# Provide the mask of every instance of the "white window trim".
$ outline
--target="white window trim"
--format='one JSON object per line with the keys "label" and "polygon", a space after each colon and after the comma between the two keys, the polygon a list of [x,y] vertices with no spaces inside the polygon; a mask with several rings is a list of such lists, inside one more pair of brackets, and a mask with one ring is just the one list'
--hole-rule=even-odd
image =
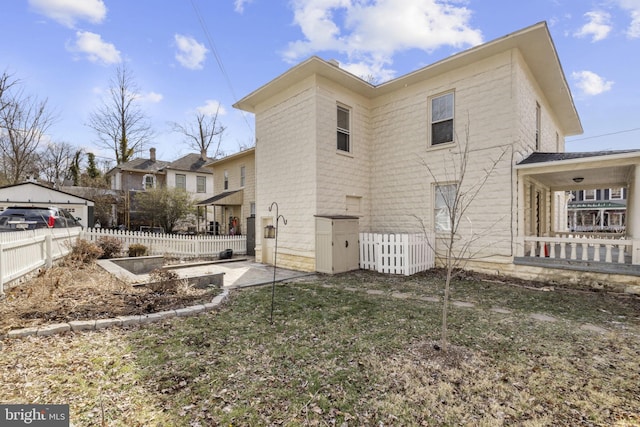
{"label": "white window trim", "polygon": [[[583,200],[586,201],[592,201],[596,200],[597,194],[596,195],[597,191],[594,189],[590,189],[586,190],[583,190]],[[592,192],[591,191],[593,192],[593,197],[587,197],[588,192]]]}
{"label": "white window trim", "polygon": [[142,180],[142,187],[145,191],[147,188],[147,184],[146,186],[147,178],[147,177],[151,177],[152,179],[152,187],[150,188],[156,188],[157,183],[156,180],[156,176],[153,174],[144,174]]}
{"label": "white window trim", "polygon": [[[433,219],[434,229],[436,233],[449,233],[451,229],[450,207],[445,205],[444,207],[439,208],[436,206],[437,202],[439,187],[455,186],[460,185],[456,182],[444,182],[442,183],[433,183],[432,187],[433,191]],[[443,223],[442,221],[446,221],[445,227],[439,227],[439,225]],[[442,218],[439,222],[438,218]]]}
{"label": "white window trim", "polygon": [[[456,93],[453,89],[448,91],[439,93],[428,97],[428,149],[438,149],[442,147],[449,147],[456,143],[456,136],[455,132],[456,122],[455,112],[456,102]],[[433,102],[435,99],[443,97],[449,95],[453,95],[453,106],[451,119],[445,119],[437,121],[433,121]],[[446,120],[452,120],[452,141],[433,144],[433,124],[445,121]]]}
{"label": "white window trim", "polygon": [[[621,187],[617,188],[610,188],[609,191],[609,199],[612,200],[623,200],[624,198],[624,189]],[[620,197],[613,197],[613,190],[619,190],[620,192]]]}

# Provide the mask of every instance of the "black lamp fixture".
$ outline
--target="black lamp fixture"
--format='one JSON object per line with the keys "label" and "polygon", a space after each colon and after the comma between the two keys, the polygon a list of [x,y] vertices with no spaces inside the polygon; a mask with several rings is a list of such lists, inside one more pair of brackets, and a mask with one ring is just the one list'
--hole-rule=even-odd
{"label": "black lamp fixture", "polygon": [[573,180],[576,183],[580,183],[585,179],[582,177],[574,177]]}

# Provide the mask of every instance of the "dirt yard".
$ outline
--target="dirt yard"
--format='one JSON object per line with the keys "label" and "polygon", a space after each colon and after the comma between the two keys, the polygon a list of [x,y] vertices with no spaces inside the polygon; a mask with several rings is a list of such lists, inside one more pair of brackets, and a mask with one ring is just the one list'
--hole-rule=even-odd
{"label": "dirt yard", "polygon": [[167,281],[160,286],[149,287],[129,285],[111,275],[95,264],[81,266],[75,265],[54,267],[27,281],[6,291],[4,299],[0,299],[0,335],[6,334],[9,330],[36,326],[49,323],[60,323],[75,320],[101,319],[127,315],[137,315],[185,307],[209,301],[213,298],[213,290],[198,289],[188,286],[182,281]]}

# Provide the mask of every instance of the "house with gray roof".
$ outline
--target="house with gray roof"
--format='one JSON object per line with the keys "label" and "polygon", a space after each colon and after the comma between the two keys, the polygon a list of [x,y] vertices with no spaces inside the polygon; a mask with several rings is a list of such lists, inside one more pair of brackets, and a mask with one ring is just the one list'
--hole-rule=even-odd
{"label": "house with gray roof", "polygon": [[[172,188],[181,188],[188,192],[196,203],[209,198],[213,195],[213,171],[204,166],[213,159],[207,158],[206,153],[190,153],[174,161],[165,161],[156,159],[156,148],[150,148],[148,158],[137,158],[114,167],[107,174],[110,180],[112,190],[120,191],[122,195],[122,200],[114,209],[114,216],[118,218],[118,224],[123,224],[127,228],[137,229],[139,224],[135,221],[135,207],[132,201],[136,193],[147,189],[163,187]],[[190,231],[205,231],[206,207],[201,207],[189,227]]]}

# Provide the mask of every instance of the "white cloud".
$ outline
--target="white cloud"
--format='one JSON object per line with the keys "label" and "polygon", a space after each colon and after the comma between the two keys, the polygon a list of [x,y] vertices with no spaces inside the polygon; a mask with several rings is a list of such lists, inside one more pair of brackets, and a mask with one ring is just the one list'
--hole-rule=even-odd
{"label": "white cloud", "polygon": [[629,11],[631,20],[626,32],[628,37],[633,38],[640,38],[640,0],[618,0],[619,6],[623,9]]}
{"label": "white cloud", "polygon": [[102,0],[29,0],[30,7],[36,12],[56,21],[61,24],[70,28],[74,28],[76,21],[85,20],[94,23],[99,23],[103,21],[106,16],[107,9]]}
{"label": "white cloud", "polygon": [[592,11],[584,14],[584,15],[589,21],[584,25],[574,34],[578,37],[591,37],[593,43],[594,42],[605,39],[608,35],[612,28],[610,24],[611,17],[609,13],[602,11]]}
{"label": "white cloud", "polygon": [[149,92],[145,94],[138,94],[135,98],[144,103],[148,103],[155,104],[161,102],[163,98],[163,95],[155,92]]}
{"label": "white cloud", "polygon": [[293,0],[294,23],[299,26],[304,36],[304,40],[298,40],[290,43],[284,54],[286,60],[293,62],[320,51],[335,51],[348,56],[351,69],[368,70],[373,77],[386,80],[395,73],[389,67],[395,53],[412,49],[419,49],[429,52],[444,46],[452,46],[458,48],[476,45],[482,42],[482,33],[469,25],[471,11],[462,5],[465,1],[415,0]]}
{"label": "white cloud", "polygon": [[572,77],[575,81],[578,88],[586,95],[597,95],[609,91],[615,82],[605,80],[604,78],[590,71],[580,71],[578,72],[573,72]]}
{"label": "white cloud", "polygon": [[67,49],[72,52],[76,52],[85,55],[90,62],[99,62],[108,65],[122,62],[120,53],[113,44],[103,41],[100,35],[86,31],[78,31],[76,34],[76,38],[75,42],[71,44],[67,44]]}
{"label": "white cloud", "polygon": [[243,13],[245,5],[250,3],[253,1],[251,0],[235,0],[234,3],[234,7],[235,11],[239,13]]}
{"label": "white cloud", "polygon": [[215,100],[206,100],[204,105],[196,108],[196,111],[202,114],[211,116],[215,116],[216,114],[221,115],[225,115],[226,111],[219,101]]}
{"label": "white cloud", "polygon": [[178,51],[175,56],[176,60],[184,67],[193,70],[202,69],[208,51],[204,45],[200,43],[192,37],[176,34],[174,38]]}

